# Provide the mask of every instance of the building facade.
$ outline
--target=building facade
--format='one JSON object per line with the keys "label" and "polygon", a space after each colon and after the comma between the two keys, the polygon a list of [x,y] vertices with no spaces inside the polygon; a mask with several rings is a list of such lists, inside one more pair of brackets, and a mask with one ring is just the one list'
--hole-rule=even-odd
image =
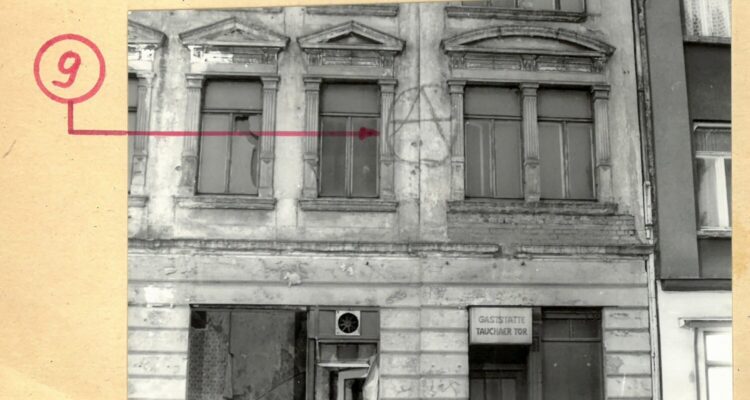
{"label": "building facade", "polygon": [[731,399],[731,67],[730,0],[686,0],[666,2],[647,2],[646,14],[652,105],[658,236],[657,248],[659,321],[662,359],[662,382],[664,399]]}
{"label": "building facade", "polygon": [[644,153],[638,9],[626,0],[506,1],[188,11],[132,12],[129,16],[129,130],[203,132],[180,137],[134,136],[130,140],[128,396],[132,399],[474,399],[651,399],[659,385],[652,375],[655,341],[649,273],[653,267],[648,193]]}

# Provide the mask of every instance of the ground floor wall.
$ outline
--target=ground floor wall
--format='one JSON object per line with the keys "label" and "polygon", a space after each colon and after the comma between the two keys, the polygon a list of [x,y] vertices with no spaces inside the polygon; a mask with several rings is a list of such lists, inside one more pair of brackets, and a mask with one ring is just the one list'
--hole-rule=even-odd
{"label": "ground floor wall", "polygon": [[729,325],[731,320],[731,291],[665,291],[659,288],[658,295],[659,326],[663,400],[701,400],[699,393],[701,383],[701,373],[699,369],[698,330],[705,327],[717,327]]}
{"label": "ground floor wall", "polygon": [[445,400],[467,400],[469,396],[469,306],[576,307],[595,307],[601,309],[604,389],[605,399],[650,399],[652,395],[651,352],[645,260],[635,257],[558,257],[519,259],[498,257],[492,254],[442,253],[418,254],[390,253],[386,254],[226,251],[211,249],[131,249],[129,254],[128,391],[130,399],[186,399],[190,305],[315,305],[357,307],[378,307],[380,322],[380,400],[440,399]]}

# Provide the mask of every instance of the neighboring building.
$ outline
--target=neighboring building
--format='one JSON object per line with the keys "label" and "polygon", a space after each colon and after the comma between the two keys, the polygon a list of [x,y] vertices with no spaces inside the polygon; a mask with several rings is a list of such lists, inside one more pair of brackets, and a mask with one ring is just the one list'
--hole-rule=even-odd
{"label": "neighboring building", "polygon": [[731,399],[731,95],[730,0],[683,0],[679,1],[648,1],[646,9],[653,123],[654,152],[656,179],[657,226],[658,302],[663,396],[664,400]]}
{"label": "neighboring building", "polygon": [[634,10],[623,0],[506,1],[195,11],[131,12],[128,53],[131,76],[130,126],[142,131],[240,132],[234,136],[136,137],[131,140],[129,227],[129,398],[134,399],[246,399],[517,400],[646,399],[654,394],[648,272],[652,249],[644,216],[644,179]]}

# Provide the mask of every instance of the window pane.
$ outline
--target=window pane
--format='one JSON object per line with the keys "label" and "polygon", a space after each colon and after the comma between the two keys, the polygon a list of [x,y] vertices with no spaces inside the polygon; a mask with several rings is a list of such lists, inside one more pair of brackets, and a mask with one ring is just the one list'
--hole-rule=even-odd
{"label": "window pane", "polygon": [[593,164],[591,124],[587,124],[567,123],[567,139],[568,179],[569,191],[568,198],[573,199],[594,199],[593,176]]}
{"label": "window pane", "polygon": [[571,327],[571,338],[584,338],[595,339],[600,337],[601,323],[600,319],[570,319]]}
{"label": "window pane", "polygon": [[578,90],[564,90],[544,89],[538,91],[538,113],[539,117],[561,118],[591,118],[592,114],[590,97],[588,91]]}
{"label": "window pane", "polygon": [[209,80],[206,84],[205,88],[204,103],[204,109],[225,109],[248,110],[262,110],[262,87],[261,82],[232,80]]}
{"label": "window pane", "polygon": [[708,388],[708,396],[709,400],[732,400],[732,367],[709,367],[707,372]]}
{"label": "window pane", "polygon": [[129,77],[128,82],[128,108],[137,107],[138,95],[138,79],[135,77]]}
{"label": "window pane", "polygon": [[[357,136],[353,136],[349,140],[353,142],[352,177],[352,197],[378,197],[377,187],[378,177],[378,142],[379,144],[378,136],[369,136],[361,138]],[[375,118],[352,118],[352,126],[353,132],[359,132],[361,128],[377,130],[378,128],[379,119]]]}
{"label": "window pane", "polygon": [[523,198],[521,186],[522,178],[521,172],[522,168],[521,155],[522,150],[521,127],[520,121],[495,121],[495,180],[496,190],[495,197],[504,198]]}
{"label": "window pane", "polygon": [[[127,180],[129,189],[132,176],[132,169],[134,150],[135,136],[128,136],[128,176]],[[128,131],[136,131],[136,111],[129,111],[128,116]]]}
{"label": "window pane", "polygon": [[321,91],[320,113],[359,113],[380,114],[380,91],[378,85],[368,84],[325,84]]}
{"label": "window pane", "polygon": [[566,319],[545,319],[543,325],[543,339],[569,339],[571,335],[570,332],[570,320]]}
{"label": "window pane", "polygon": [[724,152],[731,153],[731,132],[727,129],[699,128],[695,130],[694,138],[695,136],[695,151],[701,151]]}
{"label": "window pane", "polygon": [[560,0],[560,10],[562,11],[577,12],[581,12],[585,11],[585,0]]}
{"label": "window pane", "polygon": [[320,184],[320,197],[335,196],[341,197],[346,196],[345,184],[346,174],[346,144],[347,140],[344,135],[336,134],[329,134],[332,132],[343,132],[347,130],[347,117],[321,117],[321,137]]}
{"label": "window pane", "polygon": [[509,8],[515,8],[515,6],[516,0],[489,0],[489,5],[496,7]]}
{"label": "window pane", "polygon": [[539,140],[541,183],[541,197],[548,199],[560,199],[564,197],[563,184],[564,169],[562,161],[562,125],[558,123],[539,122]]}
{"label": "window pane", "polygon": [[710,363],[714,362],[727,363],[732,363],[732,343],[731,334],[722,332],[720,333],[705,333],[706,361]]}
{"label": "window pane", "polygon": [[685,30],[688,35],[703,36],[708,36],[731,37],[731,5],[730,0],[686,0],[683,7],[685,14]]}
{"label": "window pane", "polygon": [[601,370],[602,366],[601,359],[601,344],[597,342],[544,342],[542,347],[543,355],[543,390],[545,399],[566,400],[598,400],[602,398]]}
{"label": "window pane", "polygon": [[547,10],[555,10],[555,0],[520,0],[519,2],[520,8],[528,9]]}
{"label": "window pane", "polygon": [[467,120],[465,128],[466,179],[465,192],[467,197],[491,197],[492,195],[490,184],[491,180],[491,157],[490,134],[491,120]]}
{"label": "window pane", "polygon": [[[226,170],[228,158],[228,144],[229,136],[201,136],[200,145],[200,156],[198,180],[198,193],[225,193],[226,189],[225,185],[227,177]],[[203,114],[202,123],[202,131],[229,131],[229,116],[226,114]]]}
{"label": "window pane", "polygon": [[731,158],[725,158],[724,160],[725,166],[726,182],[727,202],[729,222],[729,226],[733,225],[732,224],[732,175],[731,168],[732,162]]}
{"label": "window pane", "polygon": [[[230,193],[237,194],[257,194],[258,189],[257,184],[258,162],[259,164],[260,143],[259,136],[243,135],[241,136],[231,136],[232,145],[229,190]],[[251,116],[239,116],[235,117],[234,128],[234,132],[248,132],[246,131],[259,132],[261,125],[261,118],[258,114]]]}
{"label": "window pane", "polygon": [[716,175],[716,165],[717,159],[713,158],[706,158],[700,157],[696,159],[696,164],[698,184],[698,193],[699,225],[702,227],[716,227],[720,225],[719,222],[718,209],[716,199],[717,188]]}
{"label": "window pane", "polygon": [[504,116],[521,117],[521,107],[519,90],[515,88],[469,86],[465,88],[464,105],[464,114],[469,115]]}

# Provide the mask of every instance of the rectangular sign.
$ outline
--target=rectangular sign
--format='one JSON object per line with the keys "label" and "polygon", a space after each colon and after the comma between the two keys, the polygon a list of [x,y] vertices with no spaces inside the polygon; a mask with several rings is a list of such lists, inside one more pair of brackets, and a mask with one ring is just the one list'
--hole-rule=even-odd
{"label": "rectangular sign", "polygon": [[528,307],[472,307],[470,310],[470,344],[532,344],[532,309]]}

